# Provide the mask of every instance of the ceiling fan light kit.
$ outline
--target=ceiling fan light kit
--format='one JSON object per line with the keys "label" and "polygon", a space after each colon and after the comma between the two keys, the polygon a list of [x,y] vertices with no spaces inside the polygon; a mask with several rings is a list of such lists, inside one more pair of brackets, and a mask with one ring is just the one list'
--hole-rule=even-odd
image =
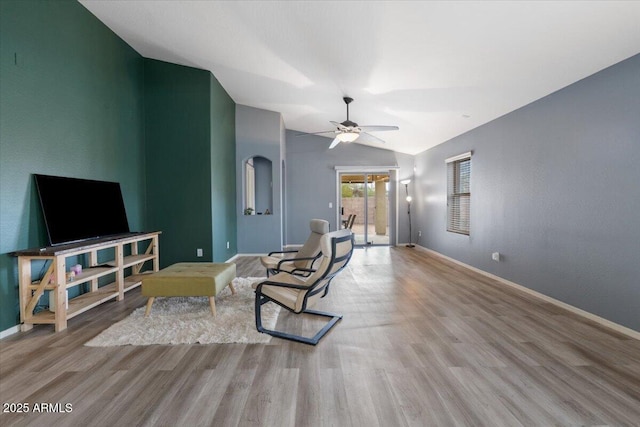
{"label": "ceiling fan light kit", "polygon": [[335,137],[341,142],[345,142],[347,143],[355,141],[359,136],[359,133],[355,132],[343,132],[345,133],[340,133]]}
{"label": "ceiling fan light kit", "polygon": [[347,119],[341,123],[332,121],[330,122],[336,126],[336,129],[332,130],[318,132],[297,134],[297,136],[310,135],[332,134],[336,136],[328,148],[332,149],[340,143],[340,142],[347,143],[353,142],[359,138],[361,134],[366,134],[370,139],[383,143],[386,142],[366,131],[379,131],[398,130],[398,126],[382,126],[378,125],[360,126],[349,119],[349,105],[354,99],[346,96],[342,98],[347,107]]}

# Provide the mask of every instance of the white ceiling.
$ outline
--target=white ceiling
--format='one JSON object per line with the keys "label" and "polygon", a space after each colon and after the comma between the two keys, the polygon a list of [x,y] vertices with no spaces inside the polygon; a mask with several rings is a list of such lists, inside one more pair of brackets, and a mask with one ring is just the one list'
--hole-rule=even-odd
{"label": "white ceiling", "polygon": [[332,128],[330,120],[341,122],[347,117],[342,97],[347,95],[356,99],[350,107],[350,119],[362,125],[398,125],[399,131],[374,133],[388,142],[381,147],[413,155],[472,129],[640,52],[640,2],[636,1],[328,1],[148,1],[79,0],[89,10],[144,57],[210,70],[236,103],[281,112],[287,129],[314,133]]}

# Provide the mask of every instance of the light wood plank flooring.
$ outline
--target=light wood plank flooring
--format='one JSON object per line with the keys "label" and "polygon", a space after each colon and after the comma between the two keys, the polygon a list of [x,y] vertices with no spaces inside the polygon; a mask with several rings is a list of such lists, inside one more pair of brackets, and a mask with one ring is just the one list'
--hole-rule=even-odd
{"label": "light wood plank flooring", "polygon": [[[273,338],[269,345],[196,345],[96,348],[83,347],[86,341],[146,302],[137,289],[120,302],[111,302],[70,320],[68,330],[55,334],[52,327],[38,325],[30,332],[0,340],[0,402],[5,403],[72,403],[72,413],[0,414],[0,425],[53,426],[255,426],[517,426],[640,425],[640,342],[419,250],[401,247],[357,249],[349,266],[335,281],[321,308],[344,314],[344,319],[315,347]],[[294,332],[310,332],[319,323],[282,311],[277,327]],[[256,258],[237,259],[238,276],[264,276]]]}

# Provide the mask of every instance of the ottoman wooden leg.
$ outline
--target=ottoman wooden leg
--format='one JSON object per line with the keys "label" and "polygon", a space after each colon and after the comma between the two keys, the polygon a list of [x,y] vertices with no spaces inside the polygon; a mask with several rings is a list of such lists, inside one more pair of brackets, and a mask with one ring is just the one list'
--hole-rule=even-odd
{"label": "ottoman wooden leg", "polygon": [[148,317],[151,311],[151,308],[154,301],[154,297],[149,297],[146,305],[145,316],[146,317]]}
{"label": "ottoman wooden leg", "polygon": [[209,296],[209,300],[211,311],[213,316],[216,317],[215,299],[214,298],[212,295],[210,298]]}
{"label": "ottoman wooden leg", "polygon": [[236,294],[236,291],[234,285],[233,287],[233,282],[230,282],[228,286],[229,286],[230,289],[232,294]]}

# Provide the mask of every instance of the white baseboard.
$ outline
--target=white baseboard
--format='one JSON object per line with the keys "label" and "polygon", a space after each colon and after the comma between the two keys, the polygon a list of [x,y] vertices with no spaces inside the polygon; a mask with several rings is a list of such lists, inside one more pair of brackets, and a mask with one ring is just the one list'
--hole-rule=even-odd
{"label": "white baseboard", "polygon": [[232,262],[240,256],[240,254],[236,254],[230,258],[229,259],[224,262],[226,263],[230,263]]}
{"label": "white baseboard", "polygon": [[418,249],[447,260],[473,271],[500,282],[508,286],[555,305],[614,330],[635,339],[640,340],[640,332],[616,323],[576,307],[558,300],[516,283],[479,269],[433,250],[426,248],[422,246],[416,245]]}
{"label": "white baseboard", "polygon": [[0,339],[2,339],[9,336],[19,332],[21,331],[20,325],[17,325],[0,332]]}

